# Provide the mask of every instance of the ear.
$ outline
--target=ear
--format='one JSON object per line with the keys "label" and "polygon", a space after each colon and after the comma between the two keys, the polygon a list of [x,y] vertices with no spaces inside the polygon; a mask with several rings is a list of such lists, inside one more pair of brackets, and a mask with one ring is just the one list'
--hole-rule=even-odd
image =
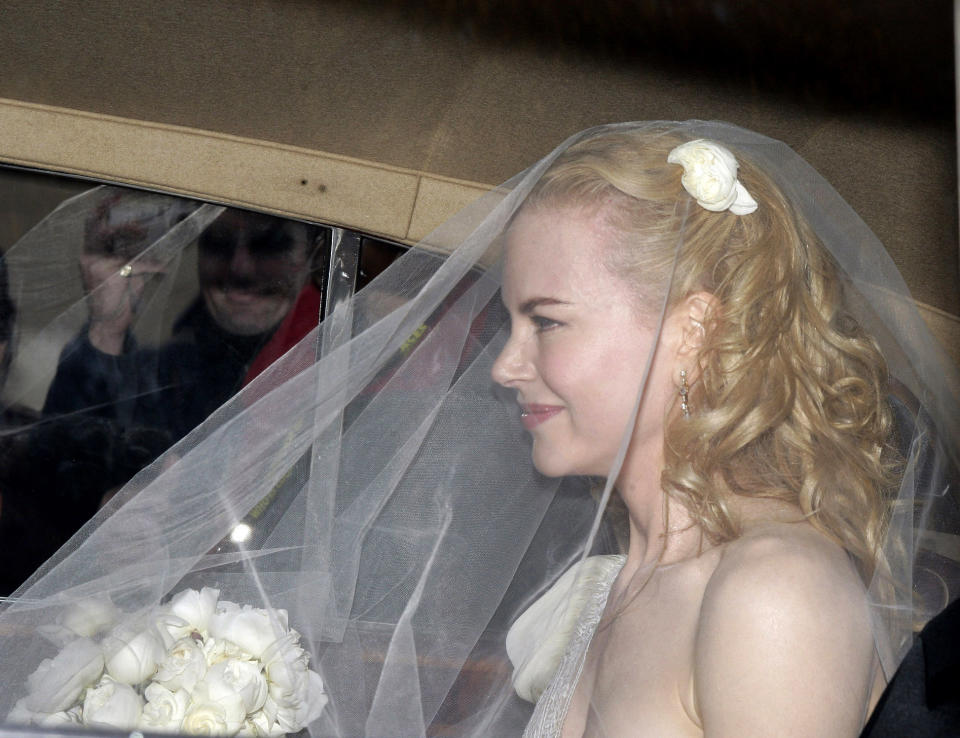
{"label": "ear", "polygon": [[695,357],[704,343],[706,332],[706,327],[710,321],[717,303],[716,297],[710,293],[703,291],[698,291],[687,296],[677,305],[674,312],[677,320],[681,338],[678,350],[678,357]]}

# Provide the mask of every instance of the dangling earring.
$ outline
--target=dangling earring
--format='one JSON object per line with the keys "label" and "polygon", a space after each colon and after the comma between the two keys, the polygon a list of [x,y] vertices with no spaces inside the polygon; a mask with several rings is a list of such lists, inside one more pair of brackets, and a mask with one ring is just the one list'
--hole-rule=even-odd
{"label": "dangling earring", "polygon": [[687,375],[686,370],[682,369],[680,371],[680,386],[679,390],[681,411],[684,418],[689,418],[690,414],[690,411],[688,403],[688,397],[689,387],[687,381]]}

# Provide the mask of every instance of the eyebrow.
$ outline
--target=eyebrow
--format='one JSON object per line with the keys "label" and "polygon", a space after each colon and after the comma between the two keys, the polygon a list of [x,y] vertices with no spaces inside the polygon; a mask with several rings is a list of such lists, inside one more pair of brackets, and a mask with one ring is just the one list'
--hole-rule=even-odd
{"label": "eyebrow", "polygon": [[524,315],[531,315],[540,305],[569,305],[570,303],[558,299],[546,297],[534,297],[523,302],[519,308],[519,312]]}

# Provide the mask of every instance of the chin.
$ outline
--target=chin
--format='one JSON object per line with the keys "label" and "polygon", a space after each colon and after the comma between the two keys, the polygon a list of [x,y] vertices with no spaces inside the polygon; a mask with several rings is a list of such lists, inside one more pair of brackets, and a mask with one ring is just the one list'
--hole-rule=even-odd
{"label": "chin", "polygon": [[275,296],[261,296],[232,299],[229,292],[207,288],[204,292],[204,298],[208,311],[220,328],[231,334],[239,336],[250,336],[264,333],[276,327],[283,319],[292,307],[293,301]]}
{"label": "chin", "polygon": [[540,474],[553,478],[567,476],[584,474],[572,460],[567,456],[561,453],[551,453],[543,449],[538,449],[535,443],[532,455],[532,459],[534,466]]}
{"label": "chin", "polygon": [[284,317],[284,313],[278,310],[260,311],[241,311],[224,309],[213,312],[213,318],[221,328],[234,335],[247,336],[255,335],[266,332],[277,326]]}
{"label": "chin", "polygon": [[599,459],[595,457],[581,458],[576,458],[568,452],[557,451],[535,441],[532,451],[532,462],[539,473],[548,477],[583,476],[608,477],[612,464],[612,459]]}

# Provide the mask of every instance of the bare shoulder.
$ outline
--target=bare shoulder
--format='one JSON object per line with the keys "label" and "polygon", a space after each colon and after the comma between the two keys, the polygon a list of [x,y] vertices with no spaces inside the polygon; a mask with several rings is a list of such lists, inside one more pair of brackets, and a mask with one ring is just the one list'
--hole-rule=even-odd
{"label": "bare shoulder", "polygon": [[841,547],[808,524],[792,524],[782,523],[758,527],[726,545],[705,590],[704,609],[722,609],[746,600],[757,606],[785,609],[799,617],[810,608],[802,605],[815,606],[819,612],[826,606],[838,614],[847,607],[861,613],[865,602],[863,586],[849,557]]}
{"label": "bare shoulder", "polygon": [[773,524],[756,529],[726,545],[704,592],[694,657],[694,692],[706,735],[768,734],[787,735],[857,735],[862,723],[873,677],[873,641],[865,591],[851,562],[843,549],[807,524]]}

